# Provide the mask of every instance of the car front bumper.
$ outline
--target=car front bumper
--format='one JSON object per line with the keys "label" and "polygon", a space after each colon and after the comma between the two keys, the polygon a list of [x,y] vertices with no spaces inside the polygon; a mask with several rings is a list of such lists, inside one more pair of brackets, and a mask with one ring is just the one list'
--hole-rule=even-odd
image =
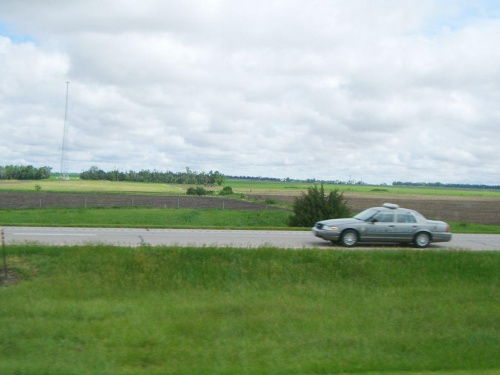
{"label": "car front bumper", "polygon": [[320,229],[313,227],[312,230],[313,234],[317,237],[321,238],[328,241],[338,241],[340,237],[340,232],[336,231]]}

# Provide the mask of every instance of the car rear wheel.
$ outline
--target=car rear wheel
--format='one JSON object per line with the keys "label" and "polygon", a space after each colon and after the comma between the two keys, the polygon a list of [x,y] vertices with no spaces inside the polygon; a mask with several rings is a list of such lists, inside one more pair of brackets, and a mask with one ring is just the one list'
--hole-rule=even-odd
{"label": "car rear wheel", "polygon": [[426,233],[422,232],[417,234],[414,239],[414,243],[415,247],[422,248],[428,247],[430,243],[430,237],[428,233]]}
{"label": "car rear wheel", "polygon": [[352,247],[356,245],[358,241],[358,235],[356,231],[352,230],[346,230],[342,235],[340,241],[343,246],[348,247]]}

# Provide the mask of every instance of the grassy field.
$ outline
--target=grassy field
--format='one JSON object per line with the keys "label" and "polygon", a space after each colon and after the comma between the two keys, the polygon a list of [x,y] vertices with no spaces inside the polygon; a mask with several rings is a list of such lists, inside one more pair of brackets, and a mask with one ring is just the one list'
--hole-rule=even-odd
{"label": "grassy field", "polygon": [[[92,227],[149,228],[172,228],[249,229],[284,230],[308,230],[311,228],[292,228],[287,226],[287,220],[291,213],[286,211],[247,211],[212,209],[173,209],[137,208],[45,208],[0,210],[0,226],[19,226]],[[485,225],[470,223],[452,223],[450,225],[452,233],[500,234],[500,226],[494,225]]]}
{"label": "grassy field", "polygon": [[0,289],[0,374],[351,374],[355,373],[392,375],[401,374],[457,375],[470,374],[494,375],[500,372],[500,253],[387,251],[368,252],[214,249],[76,247],[8,246],[7,262],[22,277],[19,284]]}
{"label": "grassy field", "polygon": [[[0,182],[0,190],[7,191],[34,191],[37,184],[43,192],[83,192],[127,194],[131,193],[146,194],[162,194],[166,195],[185,194],[188,185],[127,182],[101,181],[80,180],[74,177],[68,181],[58,180],[53,178],[48,180],[32,181],[4,180]],[[326,191],[337,190],[348,193],[384,194],[405,195],[431,195],[475,197],[491,197],[500,198],[500,190],[476,189],[464,189],[421,187],[389,186],[355,185],[329,185],[324,185]],[[225,185],[232,187],[234,192],[240,194],[298,194],[314,184],[303,182],[286,182],[231,180],[227,180]],[[220,185],[206,189],[217,191],[221,190]]]}
{"label": "grassy field", "polygon": [[[339,185],[325,184],[324,187],[326,191],[337,189],[342,192],[351,193],[376,194],[413,195],[437,195],[442,196],[487,197],[493,197],[500,198],[500,191],[492,189],[465,189],[426,187],[388,186],[358,185]],[[225,184],[232,186],[234,191],[240,193],[249,193],[258,194],[264,192],[269,194],[274,193],[278,194],[283,193],[296,194],[302,191],[307,191],[307,188],[313,185],[312,183],[300,182],[277,182],[263,181],[229,180]]]}
{"label": "grassy field", "polygon": [[67,181],[52,179],[47,180],[34,181],[6,180],[0,181],[0,190],[7,191],[17,191],[21,192],[32,191],[36,191],[36,186],[40,186],[40,191],[47,192],[96,193],[130,194],[133,193],[162,195],[168,195],[185,194],[188,186],[150,183],[126,182],[102,181],[97,181],[73,179]]}
{"label": "grassy field", "polygon": [[[4,209],[0,210],[0,225],[80,226],[127,227],[171,228],[227,228],[276,229],[287,228],[288,212],[238,212],[215,210],[162,210],[143,208],[84,209],[80,208],[58,209],[41,209],[14,210]],[[54,179],[38,181],[0,181],[0,191],[34,191],[37,184],[42,192],[65,192],[123,194],[184,195],[188,186],[147,183],[114,182],[106,181],[85,181],[74,178],[68,181]],[[398,197],[407,197],[439,195],[455,201],[472,197],[482,197],[474,199],[490,199],[497,205],[500,191],[479,189],[461,189],[391,186],[325,185],[326,190],[337,189],[347,193],[367,194],[375,197],[379,195]],[[226,184],[233,187],[236,195],[254,194],[259,195],[296,195],[308,188],[312,184],[306,183],[228,180]],[[500,225],[489,225],[492,221],[483,219],[483,224],[468,223],[448,221],[453,233],[500,233]],[[493,218],[497,218],[495,208],[489,204],[489,213]],[[451,216],[463,220],[469,217],[466,210],[464,215]],[[216,191],[222,187],[210,187]]]}

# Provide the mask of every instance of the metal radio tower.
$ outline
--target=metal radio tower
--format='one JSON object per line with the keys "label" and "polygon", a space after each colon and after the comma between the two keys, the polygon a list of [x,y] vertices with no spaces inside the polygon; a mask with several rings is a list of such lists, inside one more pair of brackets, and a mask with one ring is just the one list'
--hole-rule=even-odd
{"label": "metal radio tower", "polygon": [[67,132],[67,128],[66,124],[67,120],[68,105],[69,83],[70,82],[66,82],[67,86],[66,91],[66,99],[65,110],[63,130],[62,150],[61,155],[61,174],[60,178],[64,180],[69,180],[68,169],[68,162],[66,156],[66,150]]}

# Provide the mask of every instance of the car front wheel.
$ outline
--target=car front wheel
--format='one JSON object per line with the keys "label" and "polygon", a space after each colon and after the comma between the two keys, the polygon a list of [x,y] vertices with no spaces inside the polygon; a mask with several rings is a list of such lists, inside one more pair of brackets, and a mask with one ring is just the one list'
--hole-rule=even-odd
{"label": "car front wheel", "polygon": [[414,243],[415,247],[422,248],[428,247],[430,243],[430,238],[429,234],[425,233],[418,233],[415,237],[414,239]]}
{"label": "car front wheel", "polygon": [[342,234],[340,242],[343,246],[348,247],[352,247],[356,245],[358,241],[358,236],[355,230],[347,230]]}

